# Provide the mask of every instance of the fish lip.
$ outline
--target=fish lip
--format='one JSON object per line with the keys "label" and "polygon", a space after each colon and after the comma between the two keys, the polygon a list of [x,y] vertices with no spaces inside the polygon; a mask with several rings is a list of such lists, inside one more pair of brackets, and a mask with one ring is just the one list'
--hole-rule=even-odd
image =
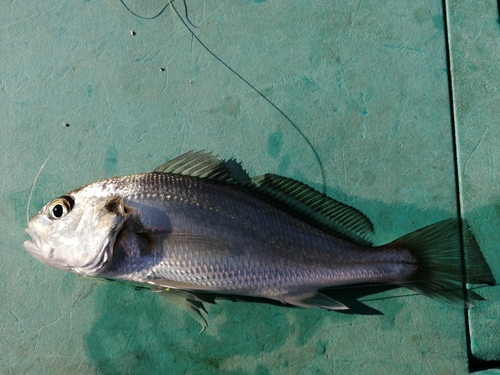
{"label": "fish lip", "polygon": [[32,231],[27,226],[26,231],[30,236],[32,240],[27,240],[23,243],[24,249],[28,252],[36,259],[41,262],[45,264],[52,265],[50,261],[53,255],[53,250],[51,247],[47,255],[44,252],[44,242],[39,235],[35,234],[37,233]]}
{"label": "fish lip", "polygon": [[26,240],[23,244],[24,248],[32,255],[39,254],[41,248],[40,237],[36,235],[36,233],[30,230],[29,225],[25,230],[31,238],[31,240]]}
{"label": "fish lip", "polygon": [[[31,240],[28,240],[23,243],[23,245],[27,252],[28,252],[36,259],[42,263],[43,263],[50,266],[55,266],[52,261],[50,255],[49,257],[45,256],[44,255],[39,244],[35,241]],[[50,253],[49,254],[51,255],[53,250],[51,249]]]}
{"label": "fish lip", "polygon": [[26,240],[23,244],[24,248],[31,254],[37,253],[39,248],[35,241],[31,240]]}

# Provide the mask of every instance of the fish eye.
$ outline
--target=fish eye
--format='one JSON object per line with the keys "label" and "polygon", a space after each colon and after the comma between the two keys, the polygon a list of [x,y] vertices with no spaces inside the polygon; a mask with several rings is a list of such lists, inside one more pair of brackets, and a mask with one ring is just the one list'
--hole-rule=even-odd
{"label": "fish eye", "polygon": [[52,209],[52,213],[54,217],[60,218],[63,214],[64,213],[64,209],[62,205],[60,204],[56,204]]}
{"label": "fish eye", "polygon": [[74,205],[74,199],[69,196],[64,196],[57,198],[51,203],[48,210],[50,218],[55,220],[60,219],[67,215],[72,209]]}

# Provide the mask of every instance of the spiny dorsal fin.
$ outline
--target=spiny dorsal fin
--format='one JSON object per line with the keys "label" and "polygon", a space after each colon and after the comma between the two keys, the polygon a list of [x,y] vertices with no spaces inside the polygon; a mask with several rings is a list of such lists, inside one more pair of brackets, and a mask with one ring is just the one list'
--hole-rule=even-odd
{"label": "spiny dorsal fin", "polygon": [[153,172],[169,173],[195,177],[221,182],[232,182],[234,178],[231,172],[227,167],[225,162],[220,160],[211,153],[208,153],[204,151],[190,151],[179,156],[156,168]]}
{"label": "spiny dorsal fin", "polygon": [[241,182],[240,186],[247,192],[264,200],[316,227],[339,237],[364,245],[371,245],[370,237],[374,231],[371,221],[362,213],[356,209],[333,199],[301,182],[288,178],[272,174],[266,174],[252,178],[250,181]]}

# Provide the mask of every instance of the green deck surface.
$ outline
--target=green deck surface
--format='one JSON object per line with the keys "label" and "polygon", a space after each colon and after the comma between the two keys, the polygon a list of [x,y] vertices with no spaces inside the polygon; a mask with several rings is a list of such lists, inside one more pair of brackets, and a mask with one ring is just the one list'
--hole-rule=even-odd
{"label": "green deck surface", "polygon": [[[452,62],[454,107],[456,119],[459,168],[459,175],[461,183],[461,197],[462,213],[474,229],[483,252],[490,255],[490,265],[496,269],[500,270],[500,258],[498,246],[500,239],[498,228],[500,224],[500,197],[498,190],[500,175],[497,166],[500,155],[500,120],[500,31],[498,3],[493,1],[473,3],[466,1],[449,3],[450,23],[450,38]],[[483,296],[490,300],[487,304],[482,303],[469,312],[472,354],[480,359],[500,361],[500,302],[498,288],[485,288]]]}
{"label": "green deck surface", "polygon": [[[157,295],[129,287],[80,277],[42,265],[24,250],[27,201],[32,183],[44,160],[55,150],[38,179],[30,210],[30,216],[52,198],[91,182],[115,175],[144,172],[185,151],[204,149],[239,160],[251,175],[269,172],[292,177],[323,190],[323,180],[316,153],[322,162],[328,194],[363,211],[376,225],[376,244],[382,244],[424,226],[457,215],[459,201],[462,215],[467,218],[496,277],[500,281],[500,196],[499,187],[500,28],[496,1],[471,2],[466,0],[437,1],[314,1],[282,0],[252,1],[187,1],[188,17],[197,28],[191,28],[207,47],[284,112],[308,139],[314,150],[284,116],[207,51],[192,36],[170,7],[154,20],[139,19],[126,10],[119,1],[29,0],[0,5],[0,106],[1,120],[0,240],[2,259],[0,263],[0,374],[394,374],[465,374],[469,372],[467,329],[472,355],[482,361],[500,361],[500,287],[486,287],[476,290],[487,299],[468,312],[401,288],[362,297],[362,301],[383,315],[356,315],[245,302],[220,301],[207,307],[209,328],[200,335],[198,323]],[[154,16],[166,2],[126,2],[139,15]],[[176,9],[186,19],[182,2],[175,2]],[[459,194],[457,201],[455,159],[458,166]]]}

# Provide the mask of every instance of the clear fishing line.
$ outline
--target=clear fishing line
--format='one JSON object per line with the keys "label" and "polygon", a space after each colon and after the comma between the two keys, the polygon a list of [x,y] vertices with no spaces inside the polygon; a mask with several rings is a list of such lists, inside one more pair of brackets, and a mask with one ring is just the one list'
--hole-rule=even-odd
{"label": "clear fishing line", "polygon": [[219,57],[198,37],[191,27],[197,28],[190,20],[188,16],[188,10],[186,0],[182,1],[184,8],[185,20],[181,15],[173,3],[174,0],[169,0],[165,6],[156,14],[150,17],[140,15],[131,10],[126,4],[124,0],[120,0],[121,3],[127,11],[136,17],[147,20],[153,20],[160,16],[169,5],[176,14],[181,22],[191,35],[208,53],[257,94],[281,115],[295,130],[306,143],[308,147],[312,152],[319,166],[322,185],[322,191],[325,195],[327,190],[326,173],[323,164],[319,155],[311,141],[309,139],[296,123],[281,109],[251,83]]}
{"label": "clear fishing line", "polygon": [[29,218],[29,211],[30,205],[35,188],[40,175],[45,166],[55,153],[66,141],[76,130],[76,128],[73,130],[62,139],[62,141],[59,141],[57,145],[45,160],[39,169],[36,175],[29,194],[28,202],[26,210],[26,214],[27,226],[28,224],[30,219]]}

